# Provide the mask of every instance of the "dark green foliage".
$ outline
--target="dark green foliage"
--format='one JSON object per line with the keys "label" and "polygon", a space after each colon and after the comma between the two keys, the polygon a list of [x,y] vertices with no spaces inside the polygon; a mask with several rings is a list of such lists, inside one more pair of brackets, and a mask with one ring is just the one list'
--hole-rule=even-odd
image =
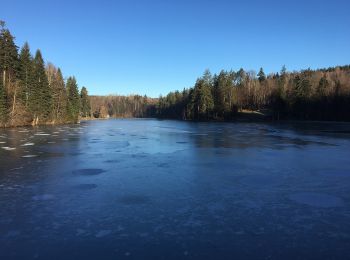
{"label": "dark green foliage", "polygon": [[231,71],[232,72],[221,71],[218,76],[214,76],[213,92],[214,100],[214,110],[215,114],[214,118],[227,118],[231,117],[233,110],[234,95],[233,94],[234,91],[233,86],[233,82],[235,77],[235,73]]}
{"label": "dark green foliage", "polygon": [[32,113],[34,119],[44,120],[44,121],[48,119],[51,113],[52,107],[52,97],[51,90],[49,86],[48,79],[45,71],[45,67],[44,62],[40,50],[37,50],[33,63],[33,85],[31,86],[29,100],[29,106]]}
{"label": "dark green foliage", "polygon": [[22,87],[22,92],[20,93],[20,97],[25,105],[26,109],[28,106],[29,98],[30,94],[30,90],[33,89],[34,78],[33,67],[34,69],[33,59],[31,55],[30,50],[28,43],[25,43],[21,50],[19,57],[19,70],[18,77],[20,81],[20,83]]}
{"label": "dark green foliage", "polygon": [[324,76],[320,79],[319,84],[317,90],[318,94],[320,97],[324,97],[326,95],[326,91],[329,87],[329,83],[326,77]]}
{"label": "dark green foliage", "polygon": [[9,30],[3,27],[2,26],[0,33],[0,63],[1,77],[3,84],[5,88],[6,89],[10,87],[9,85],[15,80],[15,76],[18,69],[18,48],[15,44],[14,42],[14,38],[11,34]]}
{"label": "dark green foliage", "polygon": [[214,102],[211,89],[211,85],[210,78],[206,78],[205,74],[203,78],[198,79],[196,83],[193,91],[191,97],[191,101],[190,105],[192,113],[193,119],[208,119],[210,116],[213,110],[214,106]]}
{"label": "dark green foliage", "polygon": [[68,100],[67,104],[67,108],[68,118],[70,121],[77,122],[79,117],[80,103],[79,91],[75,77],[69,77],[66,84]]}
{"label": "dark green foliage", "polygon": [[[211,78],[207,71],[202,78],[198,79],[194,87],[186,90],[187,94],[178,99],[174,97],[174,92],[170,93],[165,97],[158,98],[157,115],[161,117],[166,117],[188,119],[213,119],[218,120],[223,119],[227,120],[233,118],[238,111],[251,110],[261,110],[268,111],[270,119],[305,119],[328,120],[350,120],[350,67],[346,66],[317,70],[304,70],[300,72],[288,72],[284,66],[279,73],[266,76],[261,68],[257,78],[255,73],[241,69],[237,72],[232,72],[223,71]],[[210,95],[208,89],[211,89],[212,97]]]}
{"label": "dark green foliage", "polygon": [[52,64],[49,64],[47,68],[47,74],[49,79],[49,83],[52,94],[52,107],[53,105],[52,113],[52,117],[55,123],[56,122],[64,122],[67,118],[67,93],[63,76],[60,69],[56,69]]}
{"label": "dark green foliage", "polygon": [[259,82],[261,83],[266,80],[266,76],[263,70],[263,68],[260,68],[258,75],[257,74]]}
{"label": "dark green foliage", "polygon": [[81,116],[84,117],[90,117],[91,115],[91,108],[90,101],[88,97],[88,92],[86,88],[84,87],[82,87],[80,94],[80,100],[81,108],[80,106]]}
{"label": "dark green foliage", "polygon": [[[0,21],[0,126],[16,126],[20,125],[53,123],[58,122],[77,121],[79,114],[79,94],[76,87],[70,89],[71,99],[68,106],[67,92],[61,71],[50,64],[45,69],[45,63],[39,50],[37,51],[34,60],[31,54],[29,46],[26,42],[18,55],[18,49],[14,42],[14,38],[6,27],[4,22]],[[87,92],[85,88],[86,94],[83,98],[87,99]],[[71,114],[67,115],[68,107]],[[76,85],[75,78],[73,83]]]}

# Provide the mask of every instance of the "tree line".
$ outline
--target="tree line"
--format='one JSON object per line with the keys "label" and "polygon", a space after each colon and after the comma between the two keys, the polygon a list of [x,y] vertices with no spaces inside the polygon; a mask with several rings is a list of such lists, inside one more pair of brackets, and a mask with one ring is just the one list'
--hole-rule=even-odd
{"label": "tree line", "polygon": [[70,122],[77,122],[80,117],[90,117],[90,102],[87,90],[84,86],[79,93],[79,91],[76,79],[72,76],[65,80],[60,69],[49,63],[46,66],[40,50],[36,51],[34,57],[31,53],[28,43],[25,43],[20,50],[15,43],[15,39],[6,27],[4,22],[0,20],[0,126],[14,126],[27,125],[50,124]]}
{"label": "tree line", "polygon": [[157,114],[155,109],[156,99],[153,99],[146,96],[136,95],[123,96],[115,95],[111,95],[107,96],[90,96],[91,110],[91,114],[96,118],[106,118],[110,117],[117,118],[125,118],[136,117],[138,118],[153,117]]}
{"label": "tree line", "polygon": [[167,95],[159,98],[156,107],[156,116],[162,118],[172,118],[190,120],[228,120],[236,118],[239,113],[246,110],[253,111],[260,110],[268,111],[268,115],[272,119],[333,120],[339,120],[350,121],[350,66],[342,66],[313,70],[309,69],[300,71],[288,72],[284,65],[280,72],[266,75],[262,67],[258,73],[241,69],[237,71],[225,71],[212,75],[208,69],[203,75],[197,79],[195,85],[182,91],[171,92]]}

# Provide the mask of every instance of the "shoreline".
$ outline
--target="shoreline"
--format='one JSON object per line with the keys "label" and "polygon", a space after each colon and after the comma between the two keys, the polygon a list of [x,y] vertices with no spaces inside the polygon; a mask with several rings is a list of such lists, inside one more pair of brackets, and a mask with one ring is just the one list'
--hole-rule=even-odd
{"label": "shoreline", "polygon": [[350,122],[346,121],[314,120],[289,119],[285,119],[275,120],[270,118],[262,117],[246,117],[245,114],[229,120],[222,119],[216,120],[213,119],[209,120],[190,120],[173,118],[151,117],[120,117],[98,118],[83,118],[76,122],[49,123],[45,123],[36,125],[28,124],[13,126],[0,126],[0,129],[6,129],[26,127],[33,127],[31,128],[46,126],[54,126],[74,124],[79,124],[82,122],[95,121],[125,119],[153,119],[163,121],[161,120],[178,121],[188,122],[195,123],[297,123],[314,124],[312,123],[319,124],[350,124]]}

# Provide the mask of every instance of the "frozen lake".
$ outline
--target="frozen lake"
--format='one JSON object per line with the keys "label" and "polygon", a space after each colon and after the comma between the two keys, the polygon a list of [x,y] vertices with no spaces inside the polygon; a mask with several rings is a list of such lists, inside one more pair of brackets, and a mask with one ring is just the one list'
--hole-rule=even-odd
{"label": "frozen lake", "polygon": [[276,124],[254,123],[198,123],[133,119],[83,122],[79,125],[68,125],[51,127],[0,129],[0,259],[204,259],[350,259],[350,124],[322,123],[290,123]]}

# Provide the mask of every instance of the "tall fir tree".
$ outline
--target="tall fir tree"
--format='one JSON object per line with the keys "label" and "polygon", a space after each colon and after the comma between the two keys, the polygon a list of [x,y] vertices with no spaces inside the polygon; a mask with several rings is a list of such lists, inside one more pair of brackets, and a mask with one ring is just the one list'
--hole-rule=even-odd
{"label": "tall fir tree", "polygon": [[80,94],[80,101],[81,107],[80,109],[82,118],[83,117],[90,117],[90,112],[91,108],[90,103],[88,96],[88,92],[86,88],[87,87],[82,87]]}
{"label": "tall fir tree", "polygon": [[33,71],[33,85],[30,90],[29,103],[30,108],[33,114],[34,121],[42,120],[43,121],[47,121],[51,112],[52,106],[52,96],[47,77],[45,70],[45,66],[40,50],[37,50],[34,60]]}
{"label": "tall fir tree", "polygon": [[79,117],[80,101],[79,92],[77,84],[75,77],[69,77],[66,84],[68,100],[67,104],[67,108],[68,118],[70,121],[77,122]]}
{"label": "tall fir tree", "polygon": [[19,59],[19,73],[18,77],[20,81],[20,83],[22,87],[21,98],[26,108],[28,107],[29,98],[30,94],[30,91],[33,87],[33,82],[34,78],[33,71],[33,58],[30,52],[30,49],[28,43],[26,42],[23,46],[20,52]]}
{"label": "tall fir tree", "polygon": [[259,82],[261,83],[265,81],[266,80],[266,76],[262,67],[261,67],[258,74],[257,74]]}
{"label": "tall fir tree", "polygon": [[67,114],[67,93],[66,89],[65,84],[61,70],[58,68],[54,76],[53,83],[52,82],[53,102],[53,116],[56,120],[60,122],[64,122],[66,120]]}
{"label": "tall fir tree", "polygon": [[329,83],[325,75],[323,75],[319,82],[319,83],[316,90],[317,90],[317,92],[319,96],[320,97],[324,97],[326,93],[327,88],[329,87]]}
{"label": "tall fir tree", "polygon": [[4,91],[4,96],[6,100],[7,110],[9,112],[8,117],[8,121],[15,115],[16,101],[17,94],[19,91],[19,85],[16,78],[16,74],[18,73],[18,48],[14,42],[14,38],[8,29],[5,28],[5,23],[0,21],[0,74],[0,78]]}
{"label": "tall fir tree", "polygon": [[1,23],[0,36],[0,61],[1,77],[4,88],[7,90],[10,88],[10,84],[14,82],[16,73],[18,69],[18,48],[14,42],[14,38],[11,34],[9,30],[4,27],[5,25]]}
{"label": "tall fir tree", "polygon": [[195,85],[192,96],[192,107],[194,118],[197,119],[209,118],[209,113],[213,110],[214,106],[214,102],[212,94],[211,85],[208,84],[208,82],[205,77],[198,79]]}

